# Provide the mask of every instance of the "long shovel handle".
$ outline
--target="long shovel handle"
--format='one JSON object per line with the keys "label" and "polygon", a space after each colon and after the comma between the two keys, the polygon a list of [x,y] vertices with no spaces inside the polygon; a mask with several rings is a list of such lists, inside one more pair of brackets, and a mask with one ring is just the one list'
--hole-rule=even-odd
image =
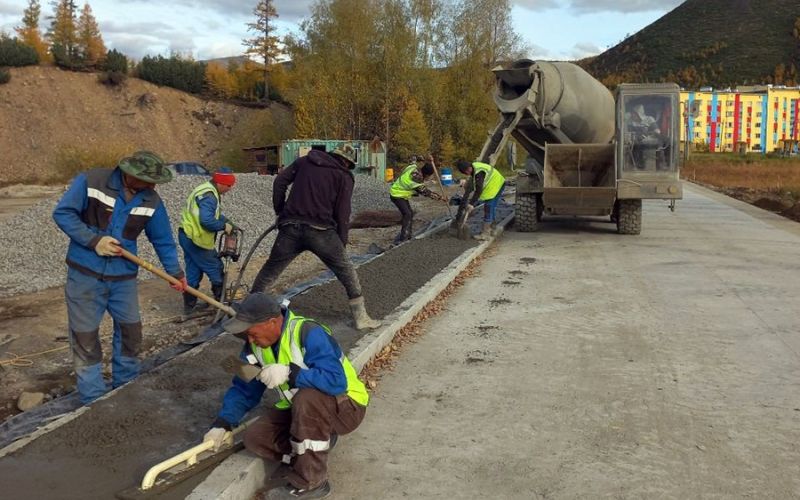
{"label": "long shovel handle", "polygon": [[453,217],[450,205],[445,194],[438,171],[432,156],[429,157],[429,158],[435,174],[440,190],[442,196],[447,207],[449,217],[452,219]]}
{"label": "long shovel handle", "polygon": [[[127,259],[150,272],[174,285],[179,285],[181,281],[169,275],[161,269],[156,267],[151,263],[140,258],[124,249],[121,249],[121,256]],[[185,289],[186,292],[206,302],[231,316],[235,316],[235,311],[231,308],[209,296],[192,287],[187,286]]]}

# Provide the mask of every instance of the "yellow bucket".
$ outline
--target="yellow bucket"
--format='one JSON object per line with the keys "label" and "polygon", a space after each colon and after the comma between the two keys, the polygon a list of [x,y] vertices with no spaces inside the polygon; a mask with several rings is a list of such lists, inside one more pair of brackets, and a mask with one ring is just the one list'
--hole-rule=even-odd
{"label": "yellow bucket", "polygon": [[385,182],[390,182],[394,180],[394,172],[393,168],[386,167],[385,172]]}

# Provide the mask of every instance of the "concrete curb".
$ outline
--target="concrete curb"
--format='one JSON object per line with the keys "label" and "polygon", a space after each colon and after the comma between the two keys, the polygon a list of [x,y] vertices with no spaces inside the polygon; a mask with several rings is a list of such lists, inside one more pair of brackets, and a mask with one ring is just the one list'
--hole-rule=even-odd
{"label": "concrete curb", "polygon": [[[358,342],[347,355],[356,370],[360,372],[369,361],[394,339],[396,334],[414,318],[428,303],[434,299],[470,264],[478,257],[504,232],[506,227],[514,218],[513,211],[497,225],[497,235],[466,251],[409,297],[390,315],[383,319],[386,326],[363,337]],[[243,498],[251,498],[263,484],[266,477],[274,471],[277,466],[266,466],[263,460],[246,451],[242,451],[225,460],[199,485],[187,496],[187,500],[239,500]]]}

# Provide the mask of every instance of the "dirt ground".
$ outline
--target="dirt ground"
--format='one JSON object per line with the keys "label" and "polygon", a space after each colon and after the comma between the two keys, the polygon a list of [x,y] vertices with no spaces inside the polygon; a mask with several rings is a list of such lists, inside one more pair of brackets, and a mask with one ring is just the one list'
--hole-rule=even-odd
{"label": "dirt ground", "polygon": [[[0,419],[4,420],[10,416],[19,413],[15,403],[23,391],[45,393],[48,400],[75,390],[66,326],[66,308],[63,297],[63,289],[59,287],[37,293],[20,295],[0,300],[0,363],[4,363],[0,368]],[[181,322],[182,298],[158,278],[139,282],[139,299],[144,329],[143,355],[148,356],[195,335],[211,320],[211,315]],[[275,290],[284,290],[320,274],[326,268],[312,254],[304,254],[291,264],[276,283]],[[374,243],[384,248],[388,247],[399,229],[395,227],[352,229],[348,251],[352,254],[363,254]],[[443,205],[424,198],[416,198],[415,229],[424,228],[432,219],[448,213]],[[107,375],[110,347],[111,321],[107,316],[101,327]],[[252,259],[242,283],[250,283],[265,259]],[[15,356],[52,351],[14,364],[7,362]],[[206,280],[200,289],[210,294]],[[448,191],[457,192],[458,188],[450,187]],[[3,199],[0,193],[0,207]]]}

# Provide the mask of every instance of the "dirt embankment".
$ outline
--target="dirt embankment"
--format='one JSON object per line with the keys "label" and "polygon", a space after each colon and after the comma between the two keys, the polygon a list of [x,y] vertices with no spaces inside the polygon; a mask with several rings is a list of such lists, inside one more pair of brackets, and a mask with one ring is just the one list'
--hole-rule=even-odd
{"label": "dirt embankment", "polygon": [[0,88],[0,147],[4,167],[0,171],[0,186],[18,183],[48,183],[62,180],[59,163],[69,149],[83,152],[129,150],[146,148],[156,151],[169,161],[184,160],[199,161],[212,166],[239,156],[241,147],[266,143],[291,134],[291,114],[285,107],[276,104],[265,110],[248,108],[202,99],[168,87],[161,87],[130,77],[122,87],[112,88],[99,83],[96,74],[63,71],[53,67],[11,68],[12,80]]}

